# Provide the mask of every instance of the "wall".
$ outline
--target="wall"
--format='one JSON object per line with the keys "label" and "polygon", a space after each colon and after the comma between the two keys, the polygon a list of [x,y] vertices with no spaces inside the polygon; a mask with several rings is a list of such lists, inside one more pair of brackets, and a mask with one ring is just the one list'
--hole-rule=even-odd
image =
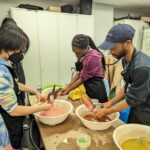
{"label": "wall", "polygon": [[106,36],[106,35],[111,27],[113,26],[113,6],[109,5],[104,5],[95,3],[93,6],[93,13],[95,21],[94,26],[95,31],[94,34],[95,40],[94,38],[96,45],[98,45],[103,42]]}

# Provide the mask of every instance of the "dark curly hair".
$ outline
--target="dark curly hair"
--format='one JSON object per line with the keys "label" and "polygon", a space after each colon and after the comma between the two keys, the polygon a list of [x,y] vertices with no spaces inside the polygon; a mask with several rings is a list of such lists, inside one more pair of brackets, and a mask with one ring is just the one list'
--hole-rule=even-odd
{"label": "dark curly hair", "polygon": [[89,45],[92,49],[93,49],[99,52],[102,56],[102,64],[105,71],[105,59],[103,54],[96,46],[94,42],[91,37],[83,34],[79,34],[75,36],[74,37],[72,41],[72,47],[73,47],[85,50],[86,48],[87,50]]}

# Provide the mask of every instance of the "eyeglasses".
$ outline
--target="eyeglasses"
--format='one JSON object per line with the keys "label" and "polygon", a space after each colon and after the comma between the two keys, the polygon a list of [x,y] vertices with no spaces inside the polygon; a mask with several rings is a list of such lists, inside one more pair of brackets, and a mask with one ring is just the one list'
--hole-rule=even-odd
{"label": "eyeglasses", "polygon": [[27,49],[25,47],[24,49],[20,49],[20,52],[25,53]]}
{"label": "eyeglasses", "polygon": [[26,49],[17,49],[19,50],[15,50],[14,53],[20,53],[20,52],[24,54],[26,51]]}

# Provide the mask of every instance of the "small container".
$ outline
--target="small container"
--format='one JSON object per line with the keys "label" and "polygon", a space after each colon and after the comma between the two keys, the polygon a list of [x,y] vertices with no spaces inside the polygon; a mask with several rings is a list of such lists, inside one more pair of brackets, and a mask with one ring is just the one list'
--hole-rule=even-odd
{"label": "small container", "polygon": [[42,90],[42,86],[39,84],[37,88],[37,89],[41,94]]}
{"label": "small container", "polygon": [[91,137],[89,135],[82,133],[80,133],[77,137],[76,141],[77,143],[78,148],[79,146],[79,150],[88,150],[91,144]]}
{"label": "small container", "polygon": [[92,104],[96,104],[100,102],[99,101],[98,99],[92,99],[90,100],[94,103]]}

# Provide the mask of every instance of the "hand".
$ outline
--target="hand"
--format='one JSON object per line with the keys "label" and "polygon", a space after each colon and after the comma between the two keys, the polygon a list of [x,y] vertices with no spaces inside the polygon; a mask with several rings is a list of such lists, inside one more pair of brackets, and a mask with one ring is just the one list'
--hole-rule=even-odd
{"label": "hand", "polygon": [[69,94],[68,89],[66,86],[65,88],[61,89],[59,93],[58,94],[59,96],[63,96]]}
{"label": "hand", "polygon": [[52,106],[53,105],[47,102],[46,103],[42,103],[37,107],[40,107],[40,111],[47,111],[51,109]]}
{"label": "hand", "polygon": [[109,108],[113,105],[112,100],[109,101],[105,103],[102,103],[102,107],[107,108]]}
{"label": "hand", "polygon": [[107,116],[109,113],[108,109],[104,108],[100,110],[94,110],[92,113],[92,115],[95,117],[93,118],[100,119]]}
{"label": "hand", "polygon": [[67,89],[66,91],[65,91],[60,95],[63,96],[70,94],[69,93]]}
{"label": "hand", "polygon": [[35,93],[36,97],[40,103],[40,100],[44,98],[44,97],[40,92],[36,91]]}

